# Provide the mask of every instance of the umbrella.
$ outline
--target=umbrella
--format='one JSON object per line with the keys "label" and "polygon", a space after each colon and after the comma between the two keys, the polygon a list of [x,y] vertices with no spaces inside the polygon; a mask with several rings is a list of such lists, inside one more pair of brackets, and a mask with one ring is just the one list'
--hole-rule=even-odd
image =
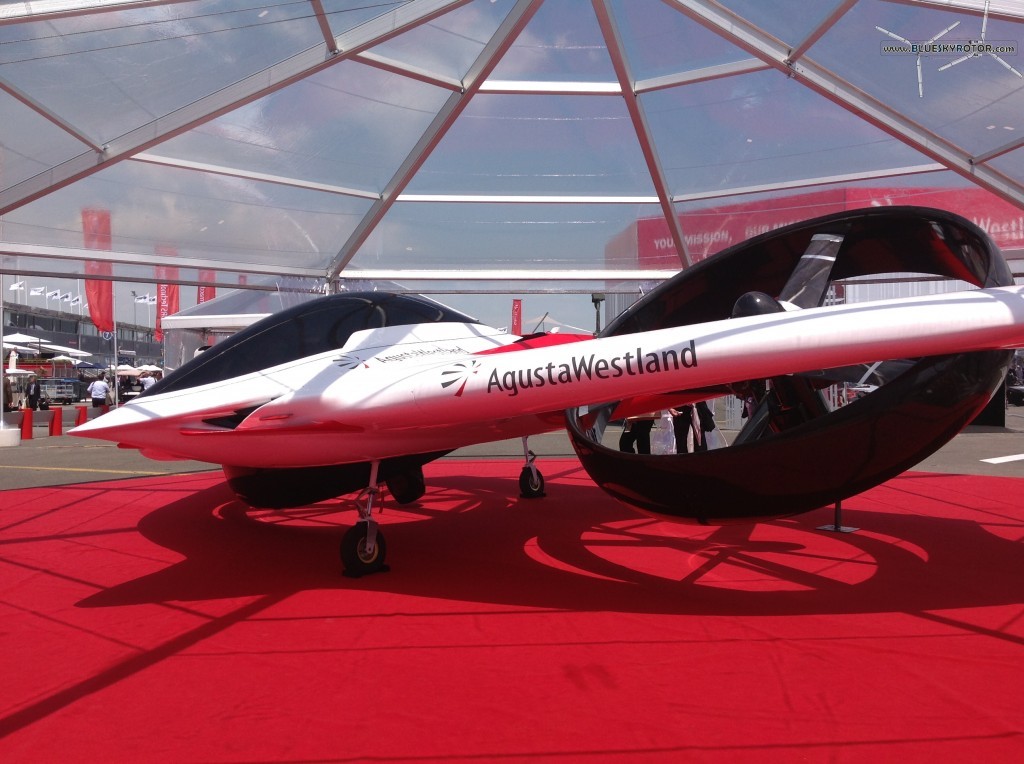
{"label": "umbrella", "polygon": [[116,367],[116,374],[119,376],[137,376],[143,372],[139,369],[125,365],[120,365]]}
{"label": "umbrella", "polygon": [[47,341],[38,337],[17,333],[10,335],[5,333],[3,338],[5,342],[9,342],[22,344],[27,343],[36,343],[45,342]]}
{"label": "umbrella", "polygon": [[63,355],[59,355],[49,359],[52,362],[58,362],[77,363],[78,360],[69,356]]}

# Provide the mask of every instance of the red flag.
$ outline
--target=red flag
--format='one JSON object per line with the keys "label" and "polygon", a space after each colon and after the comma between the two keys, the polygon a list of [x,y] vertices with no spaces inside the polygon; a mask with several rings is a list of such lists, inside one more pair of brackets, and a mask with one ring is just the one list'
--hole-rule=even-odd
{"label": "red flag", "polygon": [[[179,268],[169,266],[157,266],[156,270],[157,288],[157,307],[154,337],[156,341],[163,341],[162,319],[179,311],[179,285],[166,282],[177,279],[179,275]],[[175,249],[170,247],[157,247],[157,253],[166,256],[173,256],[177,254]]]}
{"label": "red flag", "polygon": [[513,299],[512,304],[512,334],[522,336],[522,299]]}
{"label": "red flag", "polygon": [[198,275],[201,283],[197,288],[197,305],[211,300],[216,297],[216,288],[214,284],[216,277],[216,272],[211,270],[200,270]]}
{"label": "red flag", "polygon": [[[87,279],[85,283],[86,295],[88,302],[90,317],[99,332],[113,332],[113,301],[112,280]],[[84,248],[107,251],[112,250],[111,215],[109,210],[87,208],[82,210],[82,223],[84,244]],[[85,265],[86,275],[112,276],[112,264],[108,261],[98,261],[86,260]]]}

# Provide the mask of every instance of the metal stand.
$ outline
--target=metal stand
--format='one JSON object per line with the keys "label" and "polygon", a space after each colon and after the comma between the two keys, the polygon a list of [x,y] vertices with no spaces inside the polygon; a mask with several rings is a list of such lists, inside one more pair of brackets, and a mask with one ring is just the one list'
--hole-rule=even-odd
{"label": "metal stand", "polygon": [[818,529],[821,530],[844,533],[856,532],[860,528],[843,526],[841,522],[841,500],[837,500],[834,505],[834,524],[819,526]]}

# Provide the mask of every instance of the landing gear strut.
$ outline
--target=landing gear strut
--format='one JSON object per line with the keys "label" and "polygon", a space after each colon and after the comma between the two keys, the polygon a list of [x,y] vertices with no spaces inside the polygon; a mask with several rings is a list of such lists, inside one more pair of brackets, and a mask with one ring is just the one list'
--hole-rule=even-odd
{"label": "landing gear strut", "polygon": [[361,493],[359,498],[365,500],[359,507],[360,518],[356,525],[349,529],[343,537],[340,548],[340,555],[346,576],[355,577],[378,572],[385,572],[390,568],[385,564],[386,542],[377,522],[372,517],[375,502],[380,490],[378,483],[379,461],[374,461],[371,465],[371,473],[368,487]]}
{"label": "landing gear strut", "polygon": [[526,463],[519,476],[519,485],[522,498],[539,498],[545,496],[543,476],[535,464],[536,455],[528,447],[528,437],[522,437],[524,456]]}

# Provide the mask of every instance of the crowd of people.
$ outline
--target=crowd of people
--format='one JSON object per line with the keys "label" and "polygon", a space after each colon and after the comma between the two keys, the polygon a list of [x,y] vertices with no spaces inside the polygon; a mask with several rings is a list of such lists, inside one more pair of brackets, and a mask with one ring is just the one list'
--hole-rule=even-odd
{"label": "crowd of people", "polygon": [[[8,412],[16,411],[22,407],[33,410],[46,410],[49,406],[50,402],[43,384],[37,375],[31,373],[23,389],[15,390],[10,377],[4,373],[3,378],[3,411]],[[102,373],[89,381],[84,375],[79,375],[79,381],[83,386],[88,383],[83,392],[91,401],[94,408],[114,404],[113,376]],[[121,401],[148,389],[161,377],[160,372],[142,371],[137,378],[126,375],[118,375],[118,392]]]}

